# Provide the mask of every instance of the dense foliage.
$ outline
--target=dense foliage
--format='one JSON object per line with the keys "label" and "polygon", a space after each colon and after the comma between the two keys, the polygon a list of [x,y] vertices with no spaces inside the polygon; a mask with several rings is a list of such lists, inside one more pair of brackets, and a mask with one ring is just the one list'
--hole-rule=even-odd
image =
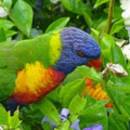
{"label": "dense foliage", "polygon": [[[78,67],[75,71],[68,75],[62,84],[43,99],[36,103],[30,105],[18,107],[13,116],[11,116],[9,112],[5,111],[4,107],[1,104],[0,109],[0,127],[2,127],[6,130],[50,130],[55,127],[55,130],[73,130],[70,126],[76,121],[79,120],[79,124],[81,129],[97,124],[101,124],[104,130],[128,130],[130,126],[129,127],[130,115],[130,76],[123,76],[108,71],[105,76],[101,73],[104,69],[108,63],[120,64],[123,68],[127,71],[128,75],[130,74],[130,70],[129,62],[123,54],[121,48],[123,43],[127,44],[128,40],[128,35],[124,25],[124,21],[121,16],[122,12],[119,1],[109,0],[4,0],[0,2],[0,7],[3,7],[6,14],[0,18],[0,44],[4,43],[3,41],[17,40],[30,39],[39,35],[62,28],[66,26],[73,26],[78,27],[90,33],[96,40],[99,44],[101,48],[101,58],[103,63],[101,69],[97,71],[93,68],[82,66]],[[92,79],[95,85],[96,84],[100,83],[104,90],[106,91],[110,98],[109,100],[96,100],[89,95],[85,96],[82,95],[85,85],[85,79],[87,78]],[[60,114],[62,108],[66,108],[71,112],[64,122],[61,118]],[[106,103],[111,103],[113,107],[105,107]],[[79,130],[77,126],[74,130],[75,130]]]}

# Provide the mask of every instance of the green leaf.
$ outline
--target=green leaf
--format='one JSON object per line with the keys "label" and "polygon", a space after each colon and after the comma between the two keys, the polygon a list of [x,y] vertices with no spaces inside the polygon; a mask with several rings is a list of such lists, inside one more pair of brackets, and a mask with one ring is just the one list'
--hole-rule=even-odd
{"label": "green leaf", "polygon": [[109,87],[106,87],[107,89],[108,94],[112,100],[113,101],[113,105],[115,108],[117,110],[121,113],[119,114],[123,114],[126,119],[129,120],[130,118],[130,112],[129,111],[130,107],[129,103],[130,97],[129,99],[130,95],[130,94],[126,93],[128,92],[122,91],[118,91],[120,90],[115,88],[118,88],[117,84],[112,83],[114,82],[108,81],[107,86]]}
{"label": "green leaf", "polygon": [[92,68],[85,66],[80,66],[76,68],[72,73],[68,74],[68,75],[64,81],[64,83],[70,82],[77,79],[84,79],[89,78],[93,79],[93,80],[98,82],[102,80],[102,76],[101,73],[95,72],[97,71],[93,68]]}
{"label": "green leaf", "polygon": [[8,122],[10,126],[10,128],[15,129],[19,127],[21,123],[20,119],[19,118],[19,112],[20,111],[16,110],[13,115],[14,116],[9,116],[8,121]]}
{"label": "green leaf", "polygon": [[39,124],[40,122],[40,125],[43,118],[43,116],[44,116],[42,112],[41,112],[39,107],[41,106],[36,103],[34,103],[29,105],[24,106],[21,108],[20,109],[20,119],[22,120],[22,124],[21,124],[23,128],[22,130],[31,130],[31,127],[34,126],[36,127],[34,128],[38,128],[39,127],[35,124]]}
{"label": "green leaf", "polygon": [[0,19],[0,29],[1,33],[0,31],[1,36],[0,34],[0,39],[4,39],[0,41],[5,41],[6,39],[7,38],[12,36],[16,34],[16,31],[10,30],[13,26],[14,28],[14,24],[10,21],[6,19]]}
{"label": "green leaf", "polygon": [[12,0],[3,0],[2,5],[8,9],[8,12],[11,7],[12,5]]}
{"label": "green leaf", "polygon": [[11,29],[14,25],[12,22],[6,19],[0,19],[0,28],[3,28],[5,30]]}
{"label": "green leaf", "polygon": [[113,18],[116,19],[122,19],[122,12],[121,3],[117,1],[114,5],[113,12]]}
{"label": "green leaf", "polygon": [[6,31],[5,31],[7,39],[9,37],[11,37],[17,34],[17,32],[13,30],[8,30]]}
{"label": "green leaf", "polygon": [[15,25],[19,28],[20,31],[21,29],[22,33],[26,35],[27,36],[31,35],[30,34],[31,29],[32,25],[33,13],[31,6],[24,1],[22,0],[17,0],[17,1],[14,6],[12,10],[11,9],[10,18],[14,21]]}
{"label": "green leaf", "polygon": [[72,99],[76,94],[80,94],[81,93],[83,88],[84,88],[85,84],[85,83],[84,79],[78,79],[76,80],[75,80],[71,82],[69,82],[63,86],[61,86],[61,89],[59,95],[61,102],[66,108],[67,106]]}
{"label": "green leaf", "polygon": [[95,38],[96,42],[97,40],[100,44],[99,40],[100,32],[97,30],[93,28],[91,28],[91,35]]}
{"label": "green leaf", "polygon": [[[61,2],[65,8],[69,10],[70,11],[74,12],[75,13],[82,14],[84,9],[85,11],[86,9],[85,4],[80,0],[61,0]],[[80,8],[79,9],[79,7],[80,7]]]}
{"label": "green leaf", "polygon": [[86,22],[89,27],[91,27],[93,23],[93,22],[91,18],[89,13],[88,15],[88,11],[83,11],[83,14],[81,15],[83,15]]}
{"label": "green leaf", "polygon": [[31,125],[27,124],[26,124],[22,122],[21,125],[22,130],[31,130]]}
{"label": "green leaf", "polygon": [[115,44],[112,48],[112,53],[111,51],[112,57],[112,62],[114,63],[123,65],[125,67],[126,66],[126,62],[125,58],[122,53],[121,48],[120,48],[116,45]]}
{"label": "green leaf", "polygon": [[61,2],[66,9],[74,13],[81,15],[83,15],[89,26],[90,25],[92,24],[91,14],[91,11],[88,5],[82,2],[82,0],[61,0]]}
{"label": "green leaf", "polygon": [[108,22],[106,18],[100,18],[99,21],[95,21],[95,26],[94,26],[100,33],[100,35],[102,35],[104,31],[105,27],[106,29],[107,22]]}
{"label": "green leaf", "polygon": [[66,26],[70,19],[69,17],[64,17],[62,18],[61,18],[55,21],[51,24],[50,24],[46,30],[46,32],[52,31],[55,30],[60,29]]}
{"label": "green leaf", "polygon": [[[112,77],[111,75],[111,80],[113,83],[114,85],[115,83],[116,89],[117,90],[120,92],[121,91],[125,91],[129,93],[130,93],[130,89],[129,85],[130,83],[130,79],[129,75],[130,73],[128,69],[128,76],[124,77],[118,77],[113,75]],[[109,77],[109,79],[110,79],[110,78]],[[114,89],[114,86],[113,87]],[[117,86],[118,86],[118,87],[117,88]]]}
{"label": "green leaf", "polygon": [[90,126],[92,124],[102,124],[104,128],[103,130],[108,130],[107,127],[108,129],[108,125],[107,112],[104,106],[106,104],[102,101],[98,101],[93,104],[89,106],[86,106],[86,110],[85,108],[84,110],[81,114],[80,119],[82,128],[83,127]]}
{"label": "green leaf", "polygon": [[52,128],[48,122],[44,122],[42,126],[43,130],[51,130],[51,128]]}
{"label": "green leaf", "polygon": [[112,25],[112,26],[110,34],[112,35],[119,32],[122,28],[123,30],[124,24],[124,23],[122,19],[121,19],[117,21]]}
{"label": "green leaf", "polygon": [[[26,0],[27,3],[33,7],[35,6],[36,2],[35,0]],[[38,3],[42,4],[39,2],[38,2]],[[49,0],[47,0],[47,1],[48,1]]]}
{"label": "green leaf", "polygon": [[6,41],[6,36],[5,32],[3,28],[0,28],[0,42]]}
{"label": "green leaf", "polygon": [[60,122],[60,117],[58,112],[56,108],[52,102],[46,99],[43,100],[36,105],[39,105],[39,108],[43,114],[49,118],[53,121],[58,125]]}
{"label": "green leaf", "polygon": [[109,122],[108,129],[113,130],[127,130],[127,122],[124,123],[121,119],[120,121],[120,117],[122,120],[123,116],[121,118],[121,116],[114,113],[112,113],[109,117]]}
{"label": "green leaf", "polygon": [[94,8],[97,8],[103,4],[104,4],[110,1],[108,0],[96,0],[96,2],[94,6]]}
{"label": "green leaf", "polygon": [[114,39],[111,35],[105,34],[103,38],[101,39],[100,43],[101,47],[100,45],[102,53],[102,57],[104,58],[104,62],[105,64],[112,61],[112,57],[111,53],[112,49],[111,51],[112,48],[112,46],[113,48],[116,43]]}
{"label": "green leaf", "polygon": [[67,120],[65,121],[60,125],[62,126],[58,126],[60,127],[53,129],[56,130],[70,130],[70,122]]}
{"label": "green leaf", "polygon": [[76,95],[71,101],[69,105],[69,109],[71,113],[71,114],[78,115],[82,112],[85,107],[87,102],[86,98],[82,97],[81,97],[78,95]]}
{"label": "green leaf", "polygon": [[7,128],[12,129],[18,129],[16,128],[20,127],[21,122],[19,118],[19,111],[18,110],[14,112],[13,116],[9,115],[11,114],[5,110],[2,106],[1,104],[0,106],[0,125]]}

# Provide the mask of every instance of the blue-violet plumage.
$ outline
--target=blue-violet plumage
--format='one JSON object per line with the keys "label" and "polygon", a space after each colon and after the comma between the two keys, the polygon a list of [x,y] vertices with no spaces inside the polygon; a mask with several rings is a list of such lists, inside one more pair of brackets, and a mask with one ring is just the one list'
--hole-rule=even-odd
{"label": "blue-violet plumage", "polygon": [[73,27],[68,27],[70,28],[65,28],[61,33],[61,40],[63,48],[62,50],[60,59],[58,61],[55,66],[56,69],[65,73],[66,74],[72,71],[76,68],[74,67],[84,64],[86,64],[89,60],[99,58],[100,56],[100,48],[99,46],[93,38],[87,33],[77,28]]}

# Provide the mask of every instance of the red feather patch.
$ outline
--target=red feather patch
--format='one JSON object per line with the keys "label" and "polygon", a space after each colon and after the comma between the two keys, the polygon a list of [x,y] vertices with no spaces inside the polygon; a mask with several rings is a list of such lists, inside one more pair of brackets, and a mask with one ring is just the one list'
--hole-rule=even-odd
{"label": "red feather patch", "polygon": [[38,62],[34,63],[36,64],[27,64],[25,68],[18,73],[16,81],[16,86],[13,94],[12,97],[17,103],[23,104],[27,104],[32,103],[36,101],[37,101],[43,97],[59,85],[64,78],[64,74],[63,73],[58,71],[51,68],[46,68]]}

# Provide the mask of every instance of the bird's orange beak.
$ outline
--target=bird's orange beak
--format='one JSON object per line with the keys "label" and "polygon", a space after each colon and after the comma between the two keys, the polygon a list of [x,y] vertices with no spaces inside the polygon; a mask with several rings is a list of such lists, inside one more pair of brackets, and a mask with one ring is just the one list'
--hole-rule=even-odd
{"label": "bird's orange beak", "polygon": [[96,70],[100,70],[102,65],[102,61],[101,58],[97,58],[99,59],[94,59],[89,61],[86,65],[90,67],[94,67]]}

